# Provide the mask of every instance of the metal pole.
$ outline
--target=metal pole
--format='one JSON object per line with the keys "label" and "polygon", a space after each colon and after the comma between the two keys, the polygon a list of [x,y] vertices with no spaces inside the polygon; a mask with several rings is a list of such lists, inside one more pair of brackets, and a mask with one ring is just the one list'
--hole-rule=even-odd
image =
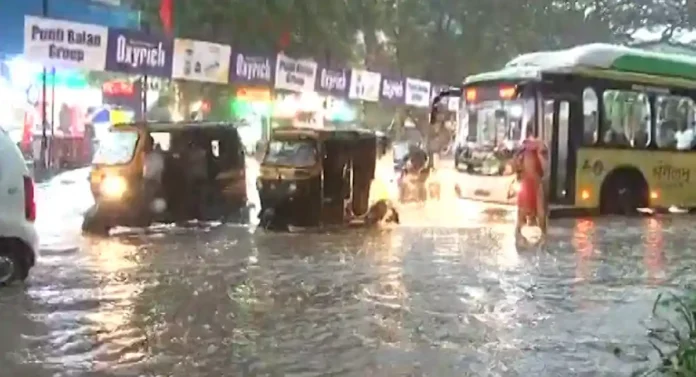
{"label": "metal pole", "polygon": [[[46,154],[48,149],[47,130],[47,120],[46,122],[47,114],[46,108],[47,90],[47,82],[46,84],[47,71],[45,67],[43,68],[42,83],[41,110],[42,132],[41,147],[40,160],[40,164],[43,169],[47,170],[48,166],[48,159]],[[42,0],[42,14],[45,18],[48,14],[48,0]]]}
{"label": "metal pole", "polygon": [[56,70],[54,66],[51,70],[52,77],[51,84],[51,108],[50,123],[51,127],[50,131],[51,137],[50,141],[47,146],[48,153],[49,159],[49,167],[53,168],[53,159],[55,136],[55,92]]}
{"label": "metal pole", "polygon": [[[148,98],[147,93],[149,88],[149,84],[148,75],[146,74],[141,77],[141,113],[142,121],[146,123],[147,121],[147,104]],[[140,19],[141,28],[145,33],[150,34],[150,26],[149,22]]]}
{"label": "metal pole", "polygon": [[141,94],[142,102],[141,106],[142,110],[141,112],[142,120],[143,122],[147,122],[147,107],[148,98],[147,94],[149,86],[149,82],[147,74],[142,77],[141,84]]}

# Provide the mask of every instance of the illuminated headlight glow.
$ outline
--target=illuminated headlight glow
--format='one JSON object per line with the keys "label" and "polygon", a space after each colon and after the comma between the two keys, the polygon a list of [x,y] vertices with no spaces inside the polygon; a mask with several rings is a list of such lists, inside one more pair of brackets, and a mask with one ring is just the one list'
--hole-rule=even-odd
{"label": "illuminated headlight glow", "polygon": [[295,192],[297,189],[297,184],[295,183],[290,183],[288,187],[288,191],[291,193]]}
{"label": "illuminated headlight glow", "polygon": [[107,176],[102,182],[100,186],[100,190],[103,195],[109,198],[117,199],[123,196],[127,190],[127,184],[126,180],[122,177],[118,176]]}

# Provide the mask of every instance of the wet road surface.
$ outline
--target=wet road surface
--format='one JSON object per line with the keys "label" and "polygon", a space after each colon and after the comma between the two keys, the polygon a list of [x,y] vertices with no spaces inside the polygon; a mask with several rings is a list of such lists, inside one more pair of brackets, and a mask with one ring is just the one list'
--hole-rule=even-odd
{"label": "wet road surface", "polygon": [[[404,225],[391,228],[332,233],[272,234],[237,225],[182,228],[165,227],[146,232],[123,232],[110,239],[82,238],[79,233],[80,211],[89,201],[68,203],[39,220],[44,256],[26,284],[0,291],[0,376],[391,376],[626,376],[650,354],[644,325],[657,293],[693,282],[693,218],[683,217],[555,221],[546,249],[515,248],[508,217],[484,216],[468,221],[456,214],[477,212],[448,202],[402,208]],[[39,201],[65,193],[88,193],[79,179],[41,188]]]}

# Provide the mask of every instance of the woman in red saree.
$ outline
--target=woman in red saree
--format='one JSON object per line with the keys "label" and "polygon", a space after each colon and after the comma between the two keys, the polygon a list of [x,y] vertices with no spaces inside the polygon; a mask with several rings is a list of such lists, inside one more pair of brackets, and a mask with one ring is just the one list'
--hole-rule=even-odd
{"label": "woman in red saree", "polygon": [[545,188],[546,162],[548,153],[547,149],[542,142],[532,137],[530,137],[524,141],[521,150],[516,158],[516,162],[519,184],[519,189],[517,193],[517,198],[518,214],[515,232],[517,237],[521,237],[521,230],[522,226],[533,220],[540,229],[542,234],[542,239],[546,236],[547,230],[547,201]]}

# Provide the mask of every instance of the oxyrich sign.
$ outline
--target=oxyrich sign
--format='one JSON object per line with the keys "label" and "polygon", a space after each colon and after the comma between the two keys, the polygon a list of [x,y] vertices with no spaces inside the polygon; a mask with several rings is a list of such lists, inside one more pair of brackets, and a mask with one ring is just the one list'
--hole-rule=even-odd
{"label": "oxyrich sign", "polygon": [[170,77],[172,72],[173,40],[132,30],[111,28],[109,30],[105,67],[107,71],[163,77]]}

